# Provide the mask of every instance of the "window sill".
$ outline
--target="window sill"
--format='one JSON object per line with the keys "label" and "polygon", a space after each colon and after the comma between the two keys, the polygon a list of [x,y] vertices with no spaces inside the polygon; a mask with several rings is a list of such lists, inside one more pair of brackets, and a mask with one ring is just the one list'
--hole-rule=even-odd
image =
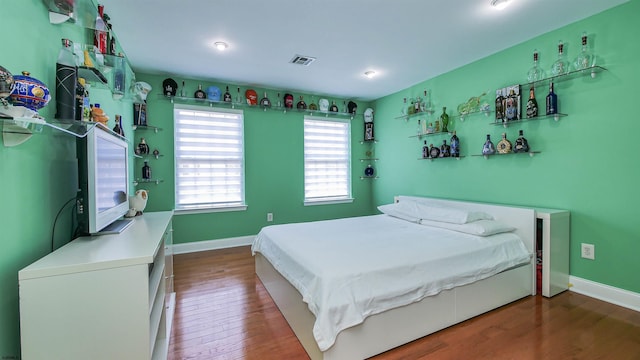
{"label": "window sill", "polygon": [[309,200],[305,200],[304,202],[304,206],[308,206],[323,205],[337,204],[352,203],[354,199],[352,198],[344,198],[340,199],[329,199]]}
{"label": "window sill", "polygon": [[233,205],[231,206],[223,206],[202,208],[182,209],[175,209],[174,212],[175,215],[183,215],[204,213],[227,212],[242,211],[246,211],[248,205]]}

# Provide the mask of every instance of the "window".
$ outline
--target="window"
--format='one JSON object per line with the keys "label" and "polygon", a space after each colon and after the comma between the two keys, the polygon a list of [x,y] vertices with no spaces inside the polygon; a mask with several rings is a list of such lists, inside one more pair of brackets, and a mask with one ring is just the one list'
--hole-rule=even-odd
{"label": "window", "polygon": [[176,210],[192,210],[218,208],[235,209],[245,209],[244,186],[244,146],[243,115],[241,111],[213,109],[193,106],[178,105],[174,107],[175,184],[175,194]]}
{"label": "window", "polygon": [[351,176],[350,123],[346,121],[329,121],[323,118],[316,118],[305,115],[304,124],[304,160],[305,204],[351,201]]}

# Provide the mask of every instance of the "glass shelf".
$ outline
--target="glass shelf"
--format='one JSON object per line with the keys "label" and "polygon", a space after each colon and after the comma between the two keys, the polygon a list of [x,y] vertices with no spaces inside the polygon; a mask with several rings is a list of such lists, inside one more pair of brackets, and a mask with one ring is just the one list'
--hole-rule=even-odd
{"label": "glass shelf", "polygon": [[377,144],[378,142],[378,140],[362,140],[358,142],[362,145],[367,144]]}
{"label": "glass shelf", "polygon": [[158,127],[146,125],[133,125],[133,130],[154,131],[152,132],[156,133],[159,131],[163,130],[163,129]]}
{"label": "glass shelf", "polygon": [[465,118],[471,117],[480,114],[485,114],[483,115],[488,116],[493,112],[489,109],[482,109],[474,111],[464,114],[453,115],[453,119],[459,118],[461,122],[464,122]]}
{"label": "glass shelf", "polygon": [[504,154],[498,153],[497,152],[493,154],[488,155],[482,154],[475,154],[471,156],[480,157],[485,157],[483,158],[487,159],[490,157],[497,156],[505,156],[514,155],[519,156],[528,155],[532,157],[536,154],[540,154],[540,151],[531,151],[527,152],[517,152],[519,153],[512,152]]}
{"label": "glass shelf", "polygon": [[440,131],[440,132],[427,133],[423,133],[410,136],[408,137],[411,138],[419,138],[437,135],[441,135],[445,134],[449,135],[453,135],[453,133],[451,132],[444,132]]}
{"label": "glass shelf", "polygon": [[410,119],[421,116],[426,115],[433,115],[435,111],[436,110],[430,109],[427,110],[412,114],[403,115],[395,118],[397,120],[402,120],[400,119],[407,121]]}
{"label": "glass shelf", "polygon": [[378,158],[360,158],[359,160],[361,163],[367,161],[371,161],[376,162],[380,159]]}
{"label": "glass shelf", "polygon": [[108,81],[106,77],[102,74],[102,72],[95,67],[78,66],[78,78],[84,78],[87,82],[91,83],[107,85]]}
{"label": "glass shelf", "polygon": [[423,158],[418,158],[418,160],[427,160],[431,161],[438,160],[438,161],[441,160],[453,159],[460,160],[460,159],[465,157],[466,156],[462,156],[454,157],[450,156],[448,157],[428,158],[421,157]]}
{"label": "glass shelf", "polygon": [[16,118],[0,116],[0,120],[2,127],[3,138],[5,147],[10,147],[18,145],[24,142],[30,138],[33,133],[41,133],[44,127],[49,127],[76,137],[83,138],[99,123],[91,122],[86,122],[71,120],[66,121],[55,119],[49,122],[41,118]]}
{"label": "glass shelf", "polygon": [[547,77],[543,79],[532,82],[526,82],[521,85],[529,87],[528,88],[532,86],[537,87],[544,85],[548,85],[549,82],[557,83],[558,82],[570,80],[589,75],[594,79],[598,73],[608,70],[606,68],[599,66],[593,66],[588,68],[580,70],[574,70],[564,74],[560,75]]}
{"label": "glass shelf", "polygon": [[380,178],[377,176],[360,176],[360,180],[375,180]]}
{"label": "glass shelf", "polygon": [[164,182],[164,180],[160,179],[136,179],[134,182],[134,186],[136,186],[143,183],[154,183],[157,185],[160,183]]}
{"label": "glass shelf", "polygon": [[173,103],[176,102],[186,104],[207,105],[211,107],[224,107],[233,109],[240,108],[248,108],[266,111],[280,111],[285,113],[292,112],[304,113],[313,116],[323,116],[327,117],[332,116],[353,119],[356,114],[349,113],[325,111],[293,108],[287,108],[280,106],[263,107],[258,105],[249,105],[244,102],[232,102],[218,101],[207,99],[196,99],[191,97],[171,96],[167,96],[163,94],[158,94],[159,98],[167,100]]}
{"label": "glass shelf", "polygon": [[514,120],[505,122],[493,122],[489,124],[493,125],[502,126],[506,128],[511,125],[513,124],[517,124],[530,121],[534,121],[538,120],[549,119],[551,118],[555,120],[555,121],[559,121],[560,118],[568,116],[568,114],[558,113],[557,114],[545,115],[540,115],[536,117],[530,118],[526,118],[518,120]]}

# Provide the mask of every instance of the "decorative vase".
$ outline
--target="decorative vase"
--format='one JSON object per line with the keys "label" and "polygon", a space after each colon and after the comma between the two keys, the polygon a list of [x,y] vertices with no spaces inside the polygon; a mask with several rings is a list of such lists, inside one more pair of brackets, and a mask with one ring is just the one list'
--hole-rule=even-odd
{"label": "decorative vase", "polygon": [[12,92],[10,96],[13,105],[18,106],[23,106],[36,112],[41,108],[47,105],[51,98],[49,89],[44,83],[30,76],[30,72],[23,71],[21,75],[13,76],[15,84]]}

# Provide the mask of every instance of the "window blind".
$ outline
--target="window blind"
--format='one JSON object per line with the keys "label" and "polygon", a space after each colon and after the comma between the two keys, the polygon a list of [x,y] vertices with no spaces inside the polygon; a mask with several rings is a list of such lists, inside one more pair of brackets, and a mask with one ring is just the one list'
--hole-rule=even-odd
{"label": "window blind", "polygon": [[329,121],[324,119],[305,116],[304,125],[304,170],[305,192],[305,202],[340,200],[351,198],[350,129],[350,123],[346,121]]}
{"label": "window blind", "polygon": [[174,109],[175,183],[176,210],[181,210],[240,206],[244,205],[244,146],[243,115],[242,111],[222,110],[176,105]]}

